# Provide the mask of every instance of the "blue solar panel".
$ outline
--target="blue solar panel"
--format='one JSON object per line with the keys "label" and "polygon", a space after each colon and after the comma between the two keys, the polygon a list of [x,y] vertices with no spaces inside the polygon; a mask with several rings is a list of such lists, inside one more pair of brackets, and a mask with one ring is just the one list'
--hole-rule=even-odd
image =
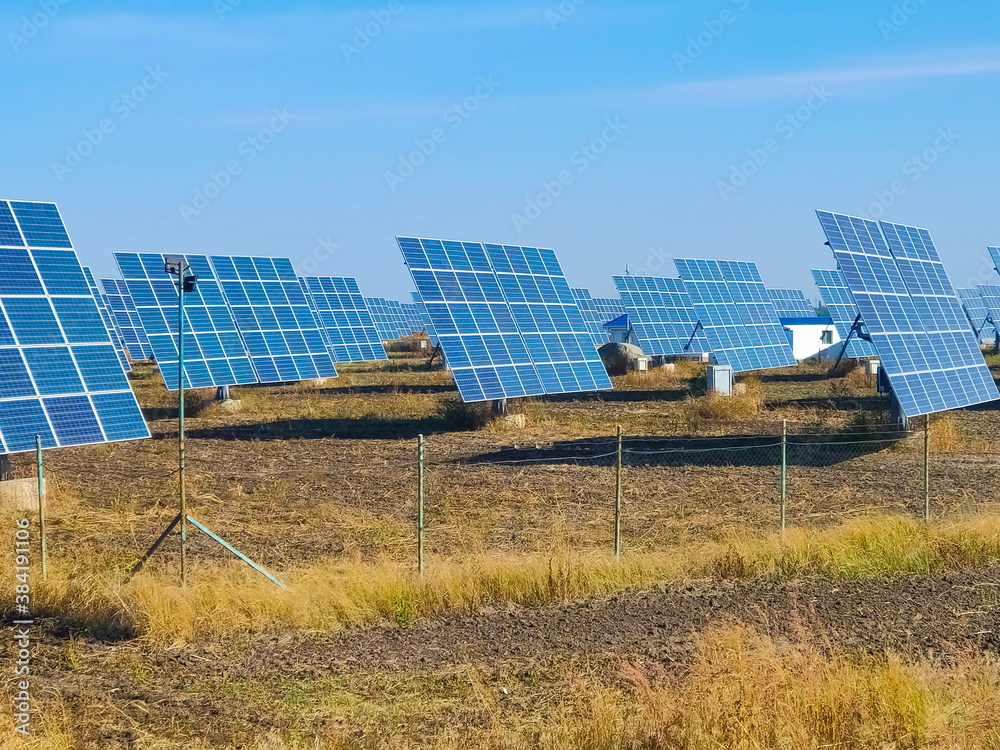
{"label": "blue solar panel", "polygon": [[465,402],[544,394],[611,389],[611,383],[593,345],[593,341],[552,250],[428,239],[396,238],[462,396]]}
{"label": "blue solar panel", "polygon": [[[640,346],[645,354],[653,356],[667,356],[680,355],[697,356],[711,349],[704,333],[700,330],[695,333],[698,319],[683,281],[676,278],[641,276],[614,276],[613,279]],[[691,346],[685,350],[690,340]]]}
{"label": "blue solar panel", "polygon": [[410,293],[413,300],[418,309],[419,313],[424,325],[424,329],[428,335],[430,341],[433,346],[437,347],[439,342],[433,324],[428,315],[424,304],[419,293],[415,291]]}
{"label": "blue solar panel", "polygon": [[[812,273],[822,299],[836,327],[841,341],[845,341],[859,313],[845,279],[839,270],[812,269]],[[875,348],[871,343],[859,338],[856,333],[851,339],[843,356],[850,358],[863,358],[876,356]]]}
{"label": "blue solar panel", "polygon": [[290,261],[286,258],[235,256],[211,256],[210,260],[221,285],[222,291],[250,357],[259,383],[284,382],[333,377],[337,375],[332,357]]}
{"label": "blue solar panel", "polygon": [[404,334],[400,319],[393,307],[392,302],[384,298],[375,297],[363,298],[370,313],[381,341],[391,341],[401,338]]}
{"label": "blue solar panel", "polygon": [[109,279],[105,278],[100,280],[106,297],[106,306],[109,311],[129,356],[134,360],[146,360],[152,358],[152,350],[131,296],[124,281],[117,279]]}
{"label": "blue solar panel", "polygon": [[980,338],[985,340],[989,343],[993,343],[996,335],[1000,333],[1000,307],[1000,286],[992,285],[978,285],[975,291],[981,304],[981,308],[977,309],[977,315],[983,321],[977,328],[980,332]]}
{"label": "blue solar panel", "polygon": [[406,329],[412,334],[421,333],[426,333],[425,325],[418,305],[414,303],[400,303],[406,325]]}
{"label": "blue solar panel", "polygon": [[[198,281],[195,290],[185,294],[185,389],[257,383],[256,378],[235,325],[206,256],[189,255],[185,257]],[[115,257],[166,386],[170,390],[178,389],[178,298],[176,277],[166,273],[164,255],[157,254],[115,253]]]}
{"label": "blue solar panel", "polygon": [[736,372],[796,365],[786,336],[754,263],[741,261],[675,259],[675,264],[685,284],[698,318],[701,322],[714,357],[718,364],[730,366]]}
{"label": "blue solar panel", "polygon": [[599,348],[609,341],[607,333],[603,328],[603,321],[598,320],[599,316],[596,306],[589,290],[585,288],[571,288],[571,292],[590,333],[595,346]]}
{"label": "blue solar panel", "polygon": [[997,272],[1000,273],[1000,247],[994,246],[988,246],[988,251],[994,264],[994,267]]}
{"label": "blue solar panel", "polygon": [[991,401],[1000,396],[928,232],[918,228],[873,221],[818,210],[819,220],[877,351],[903,413],[910,417]]}
{"label": "blue solar panel", "polygon": [[[0,242],[22,246],[0,250],[0,276],[13,270],[17,279],[17,289],[0,283],[0,454],[34,450],[36,435],[41,436],[43,447],[58,447],[144,438],[150,436],[95,299],[54,204],[14,203],[0,202]],[[109,397],[118,400],[117,416],[113,419],[103,408]],[[14,234],[28,238],[28,248],[15,240]],[[45,245],[36,249],[35,242]]]}
{"label": "blue solar panel", "polygon": [[89,267],[82,267],[92,294],[99,309],[103,321],[114,346],[124,372],[131,372],[131,366],[125,353],[124,346],[104,299],[99,290],[95,279]]}
{"label": "blue solar panel", "polygon": [[812,304],[805,296],[803,290],[789,289],[766,289],[769,297],[779,317],[792,317],[797,318],[816,317],[816,311]]}
{"label": "blue solar panel", "polygon": [[962,303],[971,324],[980,341],[986,343],[993,343],[997,334],[1000,330],[992,321],[992,312],[983,295],[992,295],[994,289],[1000,293],[1000,287],[983,285],[975,289],[965,288],[955,289]]}
{"label": "blue solar panel", "polygon": [[301,277],[299,281],[316,316],[335,362],[351,362],[385,360],[387,356],[371,315],[360,292],[357,282],[354,278],[336,277],[314,277]]}

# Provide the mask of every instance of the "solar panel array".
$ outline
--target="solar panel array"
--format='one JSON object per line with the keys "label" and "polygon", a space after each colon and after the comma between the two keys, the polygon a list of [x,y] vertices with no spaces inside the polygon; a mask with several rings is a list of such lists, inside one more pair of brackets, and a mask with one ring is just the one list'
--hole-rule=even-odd
{"label": "solar panel array", "polygon": [[286,258],[235,256],[211,256],[210,260],[221,287],[223,298],[231,313],[259,383],[288,382],[337,376],[332,357],[290,260]]}
{"label": "solar panel array", "polygon": [[146,360],[152,357],[153,353],[139,316],[124,280],[101,278],[101,284],[104,290],[107,306],[129,355],[132,360]]}
{"label": "solar panel array", "polygon": [[424,324],[424,329],[428,336],[433,346],[437,347],[439,343],[437,337],[435,330],[421,298],[419,292],[413,291],[411,295],[414,303],[418,309],[421,318]]}
{"label": "solar panel array", "polygon": [[816,311],[812,304],[805,296],[803,290],[789,289],[767,289],[767,293],[776,311],[780,317],[793,317],[797,318],[816,317]]}
{"label": "solar panel array", "polygon": [[[957,288],[956,292],[963,305],[975,332],[978,336],[980,341],[992,343],[997,332],[996,326],[988,321],[992,318],[990,308],[980,292],[980,288]],[[992,289],[997,287],[982,286],[981,289]]]}
{"label": "solar panel array", "polygon": [[606,320],[602,320],[589,290],[584,288],[570,288],[583,318],[589,329],[595,345],[599,348],[609,341],[607,333],[603,326]]}
{"label": "solar panel array", "polygon": [[[696,333],[698,318],[683,281],[678,278],[627,275],[612,277],[621,298],[624,311],[629,314],[629,319],[644,353],[651,356],[698,355],[711,349],[703,330]],[[691,346],[685,349],[690,340]]]}
{"label": "solar panel array", "polygon": [[976,291],[983,306],[993,322],[984,326],[987,341],[992,343],[994,339],[994,334],[1000,333],[1000,313],[1000,286],[994,285],[977,285]]}
{"label": "solar panel array", "polygon": [[299,281],[317,317],[335,362],[351,362],[385,360],[387,356],[380,336],[358,286],[356,279],[347,277],[311,277],[300,277]]}
{"label": "solar panel array", "polygon": [[127,373],[131,371],[131,367],[118,331],[104,299],[100,291],[90,268],[84,265],[83,270],[93,297],[98,307],[106,329],[115,348],[118,357],[122,365],[123,371]]}
{"label": "solar panel array", "polygon": [[[258,382],[245,348],[207,256],[201,255],[184,256],[198,282],[194,290],[185,294],[185,383],[185,388],[213,387],[254,383]],[[164,255],[148,253],[115,253],[115,258],[153,352],[162,377],[168,390],[176,390],[178,386],[179,331],[178,320],[178,294],[175,277],[166,272]]]}
{"label": "solar panel array", "polygon": [[381,340],[390,341],[401,338],[404,334],[400,320],[390,301],[384,298],[376,297],[363,298],[370,312]]}
{"label": "solar panel array", "polygon": [[1000,273],[1000,247],[994,246],[988,246],[988,251],[994,264],[994,267],[997,272]]}
{"label": "solar panel array", "polygon": [[[842,273],[838,270],[812,269],[812,275],[819,290],[820,296],[834,323],[841,341],[846,341],[849,332],[859,314],[853,298]],[[876,356],[876,350],[871,343],[860,338],[855,334],[851,339],[843,356],[850,358],[863,358]]]}
{"label": "solar panel array", "polygon": [[602,324],[610,321],[626,313],[621,298],[606,298],[594,297],[593,302],[598,314],[599,318],[603,321]]}
{"label": "solar panel array", "polygon": [[37,434],[46,448],[148,438],[149,433],[88,282],[54,203],[0,202],[0,454],[34,450]]}
{"label": "solar panel array", "polygon": [[927,230],[820,211],[816,213],[877,351],[903,413],[909,417],[1000,399],[1000,395]]}
{"label": "solar panel array", "polygon": [[796,363],[784,331],[754,263],[749,262],[694,259],[675,259],[675,264],[682,278],[717,363],[730,366],[734,372],[792,366]]}
{"label": "solar panel array", "polygon": [[611,382],[593,346],[593,341],[553,251],[535,248],[400,237],[397,241],[465,402],[544,394],[611,389]]}
{"label": "solar panel array", "polygon": [[424,322],[418,305],[414,303],[400,303],[407,329],[411,334],[415,333],[426,332]]}

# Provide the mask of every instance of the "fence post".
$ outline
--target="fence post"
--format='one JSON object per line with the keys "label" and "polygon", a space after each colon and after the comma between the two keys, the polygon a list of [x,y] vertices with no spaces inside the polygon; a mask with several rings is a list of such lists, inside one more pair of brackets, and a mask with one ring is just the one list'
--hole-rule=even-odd
{"label": "fence post", "polygon": [[615,523],[614,543],[616,560],[620,560],[621,534],[620,520],[621,506],[621,487],[622,465],[622,430],[621,425],[617,425],[617,456],[616,479]]}
{"label": "fence post", "polygon": [[418,560],[418,566],[419,574],[423,577],[424,569],[424,437],[421,433],[418,437],[418,513],[417,524],[418,538],[417,542]]}
{"label": "fence post", "polygon": [[925,427],[924,434],[924,518],[926,524],[930,521],[930,485],[929,462],[929,415],[925,415],[924,426]]}
{"label": "fence post", "polygon": [[787,420],[783,420],[781,448],[781,466],[780,489],[780,525],[782,532],[785,530],[786,522],[786,490],[787,468]]}
{"label": "fence post", "polygon": [[38,488],[38,497],[39,525],[41,545],[41,560],[43,581],[47,581],[46,538],[44,508],[44,488],[42,454],[42,444],[40,435],[36,435],[37,468]]}

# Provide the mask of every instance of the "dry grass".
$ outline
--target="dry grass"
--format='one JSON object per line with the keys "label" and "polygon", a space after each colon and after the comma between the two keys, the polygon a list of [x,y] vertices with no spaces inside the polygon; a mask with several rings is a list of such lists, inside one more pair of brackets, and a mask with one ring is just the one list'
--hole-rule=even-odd
{"label": "dry grass", "polygon": [[888,576],[989,564],[1000,561],[1000,516],[981,514],[962,520],[925,527],[917,521],[894,516],[869,516],[823,530],[794,529],[784,535],[736,536],[713,542],[687,543],[664,551],[628,554],[618,564],[606,552],[557,550],[545,555],[506,557],[484,554],[462,559],[431,559],[426,577],[416,576],[411,567],[387,559],[371,563],[332,561],[280,573],[289,589],[279,591],[268,581],[235,563],[214,571],[197,570],[187,591],[176,586],[176,572],[143,573],[127,586],[122,586],[122,562],[107,558],[76,561],[75,573],[62,573],[68,567],[54,562],[48,583],[32,590],[38,611],[96,631],[126,630],[158,642],[186,641],[202,637],[286,627],[313,629],[384,622],[405,626],[418,619],[452,611],[475,612],[488,605],[539,605],[576,598],[649,587],[665,581],[711,577],[736,578],[826,576],[836,578]]}
{"label": "dry grass", "polygon": [[763,387],[759,379],[752,375],[743,376],[739,384],[741,388],[734,388],[734,394],[728,396],[712,391],[703,396],[688,398],[684,404],[688,423],[691,429],[696,430],[706,422],[740,422],[755,418],[760,414],[764,403]]}

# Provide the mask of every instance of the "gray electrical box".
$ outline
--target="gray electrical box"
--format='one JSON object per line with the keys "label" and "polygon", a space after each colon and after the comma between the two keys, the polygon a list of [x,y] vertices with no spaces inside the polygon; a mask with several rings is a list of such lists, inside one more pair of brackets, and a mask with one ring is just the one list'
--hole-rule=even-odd
{"label": "gray electrical box", "polygon": [[707,385],[709,392],[713,391],[725,395],[732,395],[734,376],[732,368],[728,366],[716,365],[710,365],[707,369]]}

